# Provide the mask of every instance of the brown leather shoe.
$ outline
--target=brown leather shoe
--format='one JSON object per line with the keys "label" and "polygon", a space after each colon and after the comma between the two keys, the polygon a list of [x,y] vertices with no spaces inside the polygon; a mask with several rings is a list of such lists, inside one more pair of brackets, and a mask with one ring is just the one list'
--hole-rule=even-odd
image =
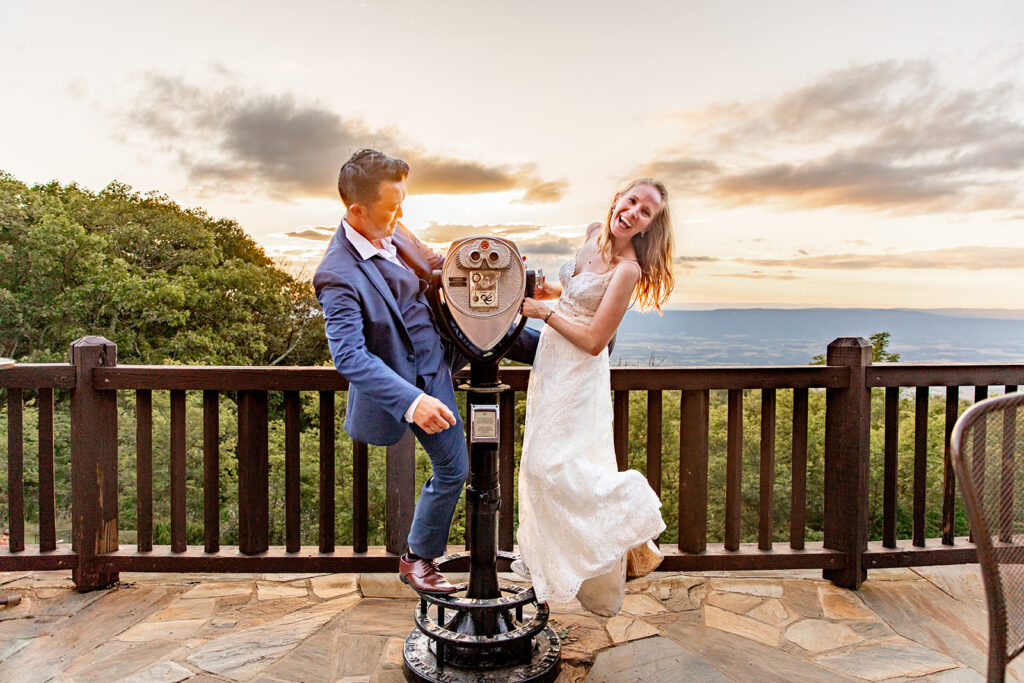
{"label": "brown leather shoe", "polygon": [[444,578],[434,561],[421,558],[410,561],[404,554],[400,559],[399,574],[402,581],[414,589],[421,592],[446,594],[454,592],[458,589]]}

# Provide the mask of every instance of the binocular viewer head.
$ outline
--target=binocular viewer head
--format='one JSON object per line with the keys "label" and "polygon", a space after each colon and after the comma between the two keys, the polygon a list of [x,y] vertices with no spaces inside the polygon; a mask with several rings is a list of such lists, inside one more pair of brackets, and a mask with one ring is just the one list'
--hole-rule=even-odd
{"label": "binocular viewer head", "polygon": [[435,305],[441,323],[468,357],[479,360],[497,360],[506,352],[526,322],[520,315],[523,298],[533,293],[534,272],[526,270],[517,247],[511,241],[494,237],[473,237],[452,242],[442,269],[433,273],[433,290]]}

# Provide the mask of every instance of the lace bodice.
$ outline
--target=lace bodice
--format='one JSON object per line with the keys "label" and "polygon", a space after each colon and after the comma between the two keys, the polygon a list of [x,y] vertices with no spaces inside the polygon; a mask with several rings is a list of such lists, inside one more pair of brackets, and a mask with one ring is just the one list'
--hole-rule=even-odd
{"label": "lace bodice", "polygon": [[589,323],[594,316],[601,302],[609,284],[614,268],[603,273],[583,272],[573,275],[576,269],[576,260],[575,256],[561,266],[558,277],[562,287],[562,293],[556,305],[557,309],[561,315],[575,322]]}

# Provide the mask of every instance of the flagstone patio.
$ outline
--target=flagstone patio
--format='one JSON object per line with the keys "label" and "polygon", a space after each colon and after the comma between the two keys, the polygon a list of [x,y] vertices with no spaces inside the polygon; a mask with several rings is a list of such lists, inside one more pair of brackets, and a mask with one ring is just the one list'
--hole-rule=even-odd
{"label": "flagstone patio", "polygon": [[[621,614],[609,619],[591,615],[576,603],[552,606],[551,624],[562,640],[562,681],[614,682],[737,681],[984,681],[988,623],[978,566],[962,566],[870,571],[868,580],[858,592],[837,589],[814,571],[656,574],[631,584]],[[0,595],[21,594],[21,604],[0,608],[0,681],[182,681],[349,682],[402,681],[402,644],[413,626],[414,595],[392,575],[285,575],[121,574],[120,586],[80,595],[73,590],[69,572],[0,573]],[[1008,678],[1024,682],[1024,664],[1012,665]]]}

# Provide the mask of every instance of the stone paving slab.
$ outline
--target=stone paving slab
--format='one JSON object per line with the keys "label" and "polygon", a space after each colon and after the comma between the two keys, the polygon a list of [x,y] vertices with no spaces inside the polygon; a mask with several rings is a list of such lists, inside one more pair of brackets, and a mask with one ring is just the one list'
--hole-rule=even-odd
{"label": "stone paving slab", "polygon": [[967,604],[954,598],[929,581],[867,583],[859,592],[865,604],[900,635],[924,646],[953,658],[979,671],[984,671],[987,663],[987,615],[973,604]]}
{"label": "stone paving slab", "polygon": [[[82,658],[90,656],[107,641],[140,621],[150,612],[161,608],[176,589],[164,586],[137,586],[100,592],[96,591],[99,596],[87,606],[66,619],[60,621],[52,633],[34,638],[29,645],[19,650],[0,665],[0,680],[46,680],[56,676]],[[68,592],[68,599],[75,601],[78,594]],[[51,598],[57,603],[62,598]]]}
{"label": "stone paving slab", "polygon": [[627,681],[642,681],[646,683],[676,683],[680,681],[691,681],[695,683],[727,683],[731,681],[701,656],[685,649],[670,639],[662,637],[653,637],[631,642],[624,645],[599,652],[586,679],[587,683],[623,683]]}
{"label": "stone paving slab", "polygon": [[918,677],[958,668],[958,663],[949,657],[907,639],[898,637],[841,653],[819,656],[813,661],[827,668],[871,681],[878,681],[901,677]]}
{"label": "stone paving slab", "polygon": [[677,622],[660,627],[662,634],[672,638],[681,646],[699,655],[731,680],[738,681],[817,683],[824,681],[853,681],[857,679],[836,674],[803,658],[729,633],[695,624]]}
{"label": "stone paving slab", "polygon": [[[683,574],[656,573],[629,584],[621,613],[609,619],[590,614],[576,602],[552,606],[551,624],[562,640],[562,683],[597,681],[922,681],[953,683],[984,680],[987,648],[987,621],[980,575],[974,566],[869,571],[869,580],[856,592],[834,587],[816,571],[726,572]],[[19,592],[22,604],[0,610],[0,680],[194,682],[242,680],[275,683],[330,681],[357,683],[402,682],[402,643],[413,627],[415,600],[394,575],[271,574],[234,575],[123,573],[119,587],[83,594],[74,593],[69,572],[0,572],[0,594]],[[1023,659],[1010,667],[1008,680],[1024,681]]]}

